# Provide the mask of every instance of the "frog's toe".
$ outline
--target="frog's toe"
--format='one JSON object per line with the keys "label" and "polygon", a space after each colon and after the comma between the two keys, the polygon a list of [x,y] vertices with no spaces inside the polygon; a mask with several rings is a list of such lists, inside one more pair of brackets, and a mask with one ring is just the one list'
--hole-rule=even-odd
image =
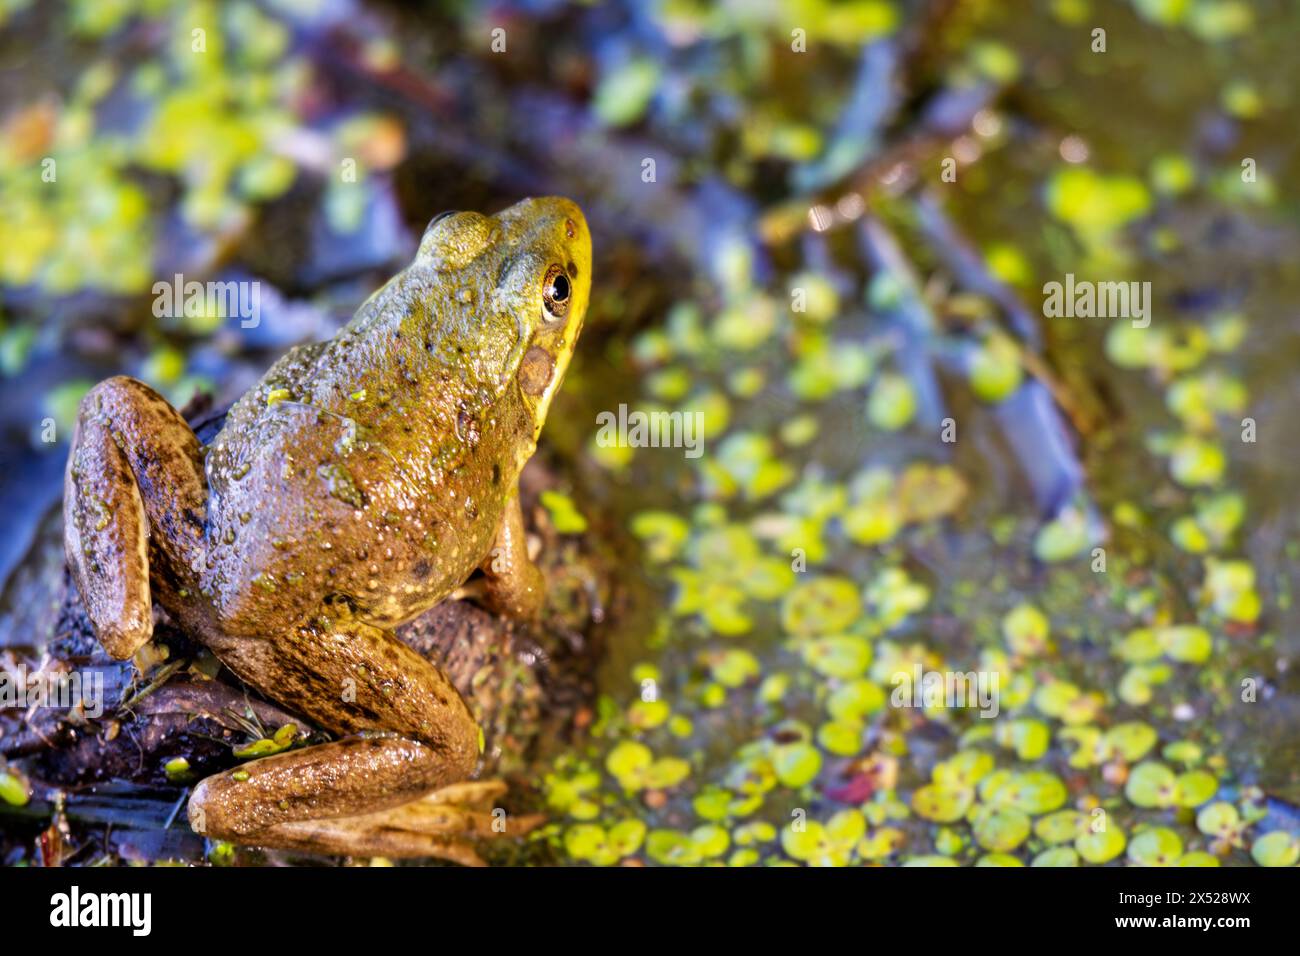
{"label": "frog's toe", "polygon": [[451,834],[477,839],[524,836],[547,820],[544,814],[511,814],[498,804],[508,789],[506,782],[499,780],[467,781],[448,785],[389,812],[390,821],[405,828],[428,833]]}
{"label": "frog's toe", "polygon": [[484,781],[465,781],[443,787],[423,797],[423,801],[429,803],[481,808],[494,806],[497,801],[507,793],[508,787],[504,781],[497,779]]}

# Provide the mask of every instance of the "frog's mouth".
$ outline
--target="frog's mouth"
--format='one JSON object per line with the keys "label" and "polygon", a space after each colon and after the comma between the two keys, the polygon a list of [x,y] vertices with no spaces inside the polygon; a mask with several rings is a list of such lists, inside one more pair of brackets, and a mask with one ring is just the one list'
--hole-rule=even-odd
{"label": "frog's mouth", "polygon": [[535,419],[534,440],[537,440],[548,415],[551,402],[563,382],[572,354],[571,348],[562,351],[554,363],[554,368],[549,380],[537,401],[535,412]]}

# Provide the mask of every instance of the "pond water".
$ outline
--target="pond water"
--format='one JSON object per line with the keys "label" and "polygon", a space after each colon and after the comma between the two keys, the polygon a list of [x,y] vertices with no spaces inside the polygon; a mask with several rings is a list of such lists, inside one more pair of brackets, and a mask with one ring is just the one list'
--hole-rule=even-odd
{"label": "pond water", "polygon": [[[90,380],[124,369],[156,382],[178,403],[201,384],[230,399],[292,342],[328,335],[400,259],[436,208],[493,209],[526,192],[564,192],[584,206],[596,237],[596,283],[584,337],[538,451],[594,537],[623,599],[605,622],[593,722],[573,741],[543,746],[529,779],[552,820],[533,843],[539,859],[573,862],[730,863],[1293,863],[1300,854],[1295,589],[1299,339],[1297,255],[1296,8],[1286,3],[1057,2],[965,5],[932,23],[888,3],[861,2],[848,39],[793,52],[783,17],[726,20],[688,3],[515,10],[508,20],[521,60],[485,50],[494,12],[474,6],[439,29],[394,7],[369,7],[343,42],[327,28],[350,18],[307,20],[280,50],[241,53],[291,91],[267,109],[253,92],[231,120],[199,79],[166,135],[236,137],[269,124],[294,145],[275,154],[305,171],[292,187],[275,188],[285,170],[231,156],[234,180],[206,187],[188,154],[145,170],[158,275],[175,257],[265,277],[282,297],[262,331],[148,323],[139,290],[60,289],[63,273],[5,273],[6,442],[20,464],[1,488],[8,513],[50,495],[62,452],[32,443],[32,422],[70,407]],[[96,56],[33,65],[16,41],[49,29],[22,19],[0,47],[0,64],[22,61],[26,83],[5,94],[8,110],[36,103],[43,88],[106,84],[100,109],[127,131],[155,115],[156,77],[142,107],[90,70]],[[1045,282],[1150,282],[1150,321],[1043,317]],[[702,425],[703,453],[601,444],[596,416],[620,408],[679,412]],[[945,86],[997,90],[957,134],[935,136],[863,181],[850,170],[926,126],[923,107]],[[916,673],[996,681],[996,712],[894,692]],[[372,168],[363,199],[311,175],[350,147]],[[904,90],[882,99],[873,69],[897,56]],[[149,20],[103,32],[149,46]],[[312,73],[309,83],[278,73],[280,58]],[[26,532],[18,521],[5,542],[12,563]],[[821,3],[791,15],[834,24]],[[98,187],[127,206],[117,180]]]}

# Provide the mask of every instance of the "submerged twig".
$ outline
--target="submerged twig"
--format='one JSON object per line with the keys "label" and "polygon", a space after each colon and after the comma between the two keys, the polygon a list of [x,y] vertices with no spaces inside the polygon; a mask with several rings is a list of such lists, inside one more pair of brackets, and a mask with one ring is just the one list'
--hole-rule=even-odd
{"label": "submerged twig", "polygon": [[983,257],[966,238],[962,236],[931,190],[922,190],[914,202],[920,229],[937,254],[944,260],[960,284],[996,303],[1006,314],[1017,336],[1032,348],[1041,348],[1041,336],[1037,325],[1028,310],[1012,290],[989,271]]}
{"label": "submerged twig", "polygon": [[1019,359],[1024,370],[1044,385],[1081,437],[1092,437],[1101,425],[1070,387],[1058,376],[1041,356],[1042,338],[1038,325],[1030,311],[1014,290],[993,275],[984,258],[969,240],[963,236],[931,191],[922,191],[914,203],[920,228],[931,247],[951,271],[959,284],[989,299],[1004,312],[1016,337],[1020,339]]}
{"label": "submerged twig", "polygon": [[866,159],[858,168],[822,189],[784,201],[766,210],[758,220],[758,235],[766,245],[779,245],[792,239],[805,229],[824,231],[856,221],[866,210],[870,196],[882,189],[894,189],[911,176],[916,164],[946,143],[969,130],[977,114],[995,99],[1000,90],[990,84],[955,90],[946,90],[934,97],[918,123],[911,131]]}
{"label": "submerged twig", "polygon": [[858,232],[859,241],[865,257],[873,269],[892,274],[905,290],[889,313],[899,325],[904,345],[898,351],[898,362],[917,391],[921,420],[929,427],[938,428],[944,414],[944,402],[931,360],[933,339],[937,332],[936,324],[921,295],[919,279],[897,240],[884,224],[873,216],[863,216]]}

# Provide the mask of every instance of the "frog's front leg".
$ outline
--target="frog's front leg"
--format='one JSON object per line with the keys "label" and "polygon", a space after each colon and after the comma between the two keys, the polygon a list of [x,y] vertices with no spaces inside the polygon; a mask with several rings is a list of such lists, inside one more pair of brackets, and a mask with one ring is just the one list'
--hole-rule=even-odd
{"label": "frog's front leg", "polygon": [[113,657],[127,659],[152,636],[152,597],[174,612],[192,588],[202,559],[206,488],[200,443],[183,418],[152,388],[134,379],[122,375],[100,382],[81,402],[65,477],[65,549],[68,563],[98,640]]}
{"label": "frog's front leg", "polygon": [[535,617],[545,601],[545,580],[543,574],[529,556],[519,496],[517,490],[507,504],[491,550],[481,566],[483,577],[480,593],[476,595],[494,613],[525,619]]}
{"label": "frog's front leg", "polygon": [[483,793],[500,794],[496,784],[464,782],[476,767],[480,752],[479,730],[469,710],[447,675],[387,631],[350,616],[343,608],[329,606],[310,623],[268,640],[260,638],[219,638],[212,643],[218,655],[249,683],[329,730],[346,736],[339,740],[258,759],[202,780],[189,801],[189,817],[195,832],[236,843],[359,856],[442,857],[468,863],[477,859],[467,838],[517,834],[531,822],[527,817],[493,827],[504,816],[476,805]]}

